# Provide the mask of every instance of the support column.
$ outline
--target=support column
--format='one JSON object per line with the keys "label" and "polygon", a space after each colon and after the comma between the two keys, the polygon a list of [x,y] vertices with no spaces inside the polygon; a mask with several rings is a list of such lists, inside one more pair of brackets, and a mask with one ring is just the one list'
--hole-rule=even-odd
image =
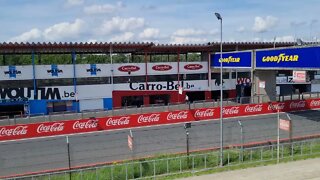
{"label": "support column", "polygon": [[80,108],[79,107],[79,103],[76,101],[78,101],[77,86],[76,71],[76,53],[74,50],[72,53],[73,72],[73,82],[74,88],[75,98],[76,102],[73,104],[77,107],[75,107],[76,112],[79,112]]}
{"label": "support column", "polygon": [[33,99],[38,99],[36,98],[37,96],[37,90],[36,79],[35,75],[36,77],[35,70],[35,55],[33,50],[32,52],[32,61],[33,75],[33,88],[34,92],[33,97],[34,95]]}

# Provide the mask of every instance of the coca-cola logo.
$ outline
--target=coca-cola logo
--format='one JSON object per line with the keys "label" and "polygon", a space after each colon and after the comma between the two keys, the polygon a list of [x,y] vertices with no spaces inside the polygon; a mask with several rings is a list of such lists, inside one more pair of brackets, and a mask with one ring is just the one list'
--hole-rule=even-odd
{"label": "coca-cola logo", "polygon": [[2,127],[0,130],[0,136],[11,136],[26,135],[28,131],[28,126],[15,126],[17,127],[10,128]]}
{"label": "coca-cola logo", "polygon": [[152,67],[153,70],[158,71],[167,71],[172,69],[172,66],[168,65],[156,65]]}
{"label": "coca-cola logo", "polygon": [[118,68],[119,71],[124,72],[134,72],[139,70],[141,69],[137,66],[131,65],[125,65],[127,66],[122,66]]}
{"label": "coca-cola logo", "polygon": [[37,129],[37,133],[42,133],[55,132],[59,132],[64,130],[64,124],[63,122],[61,123],[54,123],[50,125],[42,124],[39,125]]}
{"label": "coca-cola logo", "polygon": [[106,122],[106,126],[113,126],[128,125],[130,122],[130,117],[128,116],[122,116],[124,117],[116,118],[112,117],[108,118]]}
{"label": "coca-cola logo", "polygon": [[195,118],[199,118],[212,117],[214,116],[214,109],[208,109],[204,110],[196,110],[194,116]]}
{"label": "coca-cola logo", "polygon": [[247,105],[245,108],[245,112],[261,112],[262,110],[262,105],[260,104],[258,104],[254,106]]}
{"label": "coca-cola logo", "polygon": [[313,107],[320,106],[320,100],[313,100],[310,102],[310,106]]}
{"label": "coca-cola logo", "polygon": [[98,120],[94,119],[89,119],[91,120],[85,121],[84,122],[78,121],[74,122],[73,127],[74,130],[79,129],[86,129],[97,128],[98,124]]}
{"label": "coca-cola logo", "polygon": [[167,120],[176,120],[187,119],[188,115],[188,111],[181,111],[179,112],[172,112],[168,113],[167,118]]}
{"label": "coca-cola logo", "polygon": [[223,108],[223,114],[228,115],[234,115],[239,113],[239,107],[234,107],[236,106],[229,108]]}
{"label": "coca-cola logo", "polygon": [[191,70],[197,70],[202,69],[203,66],[200,64],[188,64],[184,66],[184,69]]}
{"label": "coca-cola logo", "polygon": [[150,115],[140,115],[138,118],[138,123],[143,123],[152,122],[156,122],[160,120],[160,114],[152,114]]}
{"label": "coca-cola logo", "polygon": [[285,107],[285,103],[279,103],[277,104],[269,104],[268,106],[268,110],[283,110]]}
{"label": "coca-cola logo", "polygon": [[290,105],[290,109],[303,108],[306,106],[306,101],[300,101],[298,102],[291,102]]}

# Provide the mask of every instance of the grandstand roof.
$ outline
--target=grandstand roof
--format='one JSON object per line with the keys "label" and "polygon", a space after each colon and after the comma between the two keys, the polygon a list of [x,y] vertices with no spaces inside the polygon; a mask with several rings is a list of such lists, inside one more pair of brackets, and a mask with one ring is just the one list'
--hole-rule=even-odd
{"label": "grandstand roof", "polygon": [[[215,52],[220,51],[220,42],[211,42],[204,44],[155,44],[151,42],[149,43],[132,42],[126,43],[113,43],[109,42],[91,43],[86,42],[84,43],[71,42],[67,43],[58,42],[28,43],[16,43],[8,42],[10,43],[3,42],[5,43],[0,43],[0,54],[26,54],[34,52],[37,53],[69,53],[73,52],[80,53],[109,53],[111,49],[112,53],[127,53],[142,54],[146,53],[151,54],[174,54],[178,52],[182,53],[193,52]],[[296,44],[295,42],[229,42],[223,42],[223,51],[249,50],[250,49],[273,48],[274,46],[279,47],[285,47],[292,46]]]}

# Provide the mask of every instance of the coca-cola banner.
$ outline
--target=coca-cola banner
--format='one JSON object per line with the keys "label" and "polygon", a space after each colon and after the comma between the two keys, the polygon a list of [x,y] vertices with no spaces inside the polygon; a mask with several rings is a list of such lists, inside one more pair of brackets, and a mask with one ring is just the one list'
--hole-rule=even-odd
{"label": "coca-cola banner", "polygon": [[[72,120],[53,122],[46,122],[33,124],[10,126],[4,126],[0,127],[0,141],[7,140],[23,139],[28,138],[59,135],[79,133],[99,131],[105,130],[118,129],[137,127],[158,125],[165,124],[169,124],[202,120],[218,120],[220,116],[220,107],[213,107],[211,108],[207,108],[184,110],[165,112],[159,112],[143,114],[139,114],[119,116],[86,119],[78,120]],[[261,114],[276,113],[278,110],[282,112],[320,108],[320,99],[311,99],[307,100],[297,100],[293,101],[277,102],[258,104],[253,104],[234,106],[229,106],[223,107],[223,116],[228,117],[247,116]]]}

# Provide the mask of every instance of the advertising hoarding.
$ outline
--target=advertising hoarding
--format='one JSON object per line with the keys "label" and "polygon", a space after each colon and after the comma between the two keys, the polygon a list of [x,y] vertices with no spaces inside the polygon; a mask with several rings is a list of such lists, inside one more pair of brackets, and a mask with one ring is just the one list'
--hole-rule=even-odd
{"label": "advertising hoarding", "polygon": [[270,68],[282,69],[291,68],[289,69],[295,68],[299,69],[306,68],[320,68],[320,47],[308,47],[306,48],[294,48],[286,49],[262,50],[256,51],[256,68],[263,68],[261,69]]}
{"label": "advertising hoarding", "polygon": [[[222,56],[223,62],[222,64],[223,68],[251,68],[252,54],[252,52],[250,51],[245,51],[243,52],[233,52],[223,53]],[[211,67],[218,68],[220,67],[220,53],[215,53],[217,54],[211,54],[210,57],[211,63]]]}

